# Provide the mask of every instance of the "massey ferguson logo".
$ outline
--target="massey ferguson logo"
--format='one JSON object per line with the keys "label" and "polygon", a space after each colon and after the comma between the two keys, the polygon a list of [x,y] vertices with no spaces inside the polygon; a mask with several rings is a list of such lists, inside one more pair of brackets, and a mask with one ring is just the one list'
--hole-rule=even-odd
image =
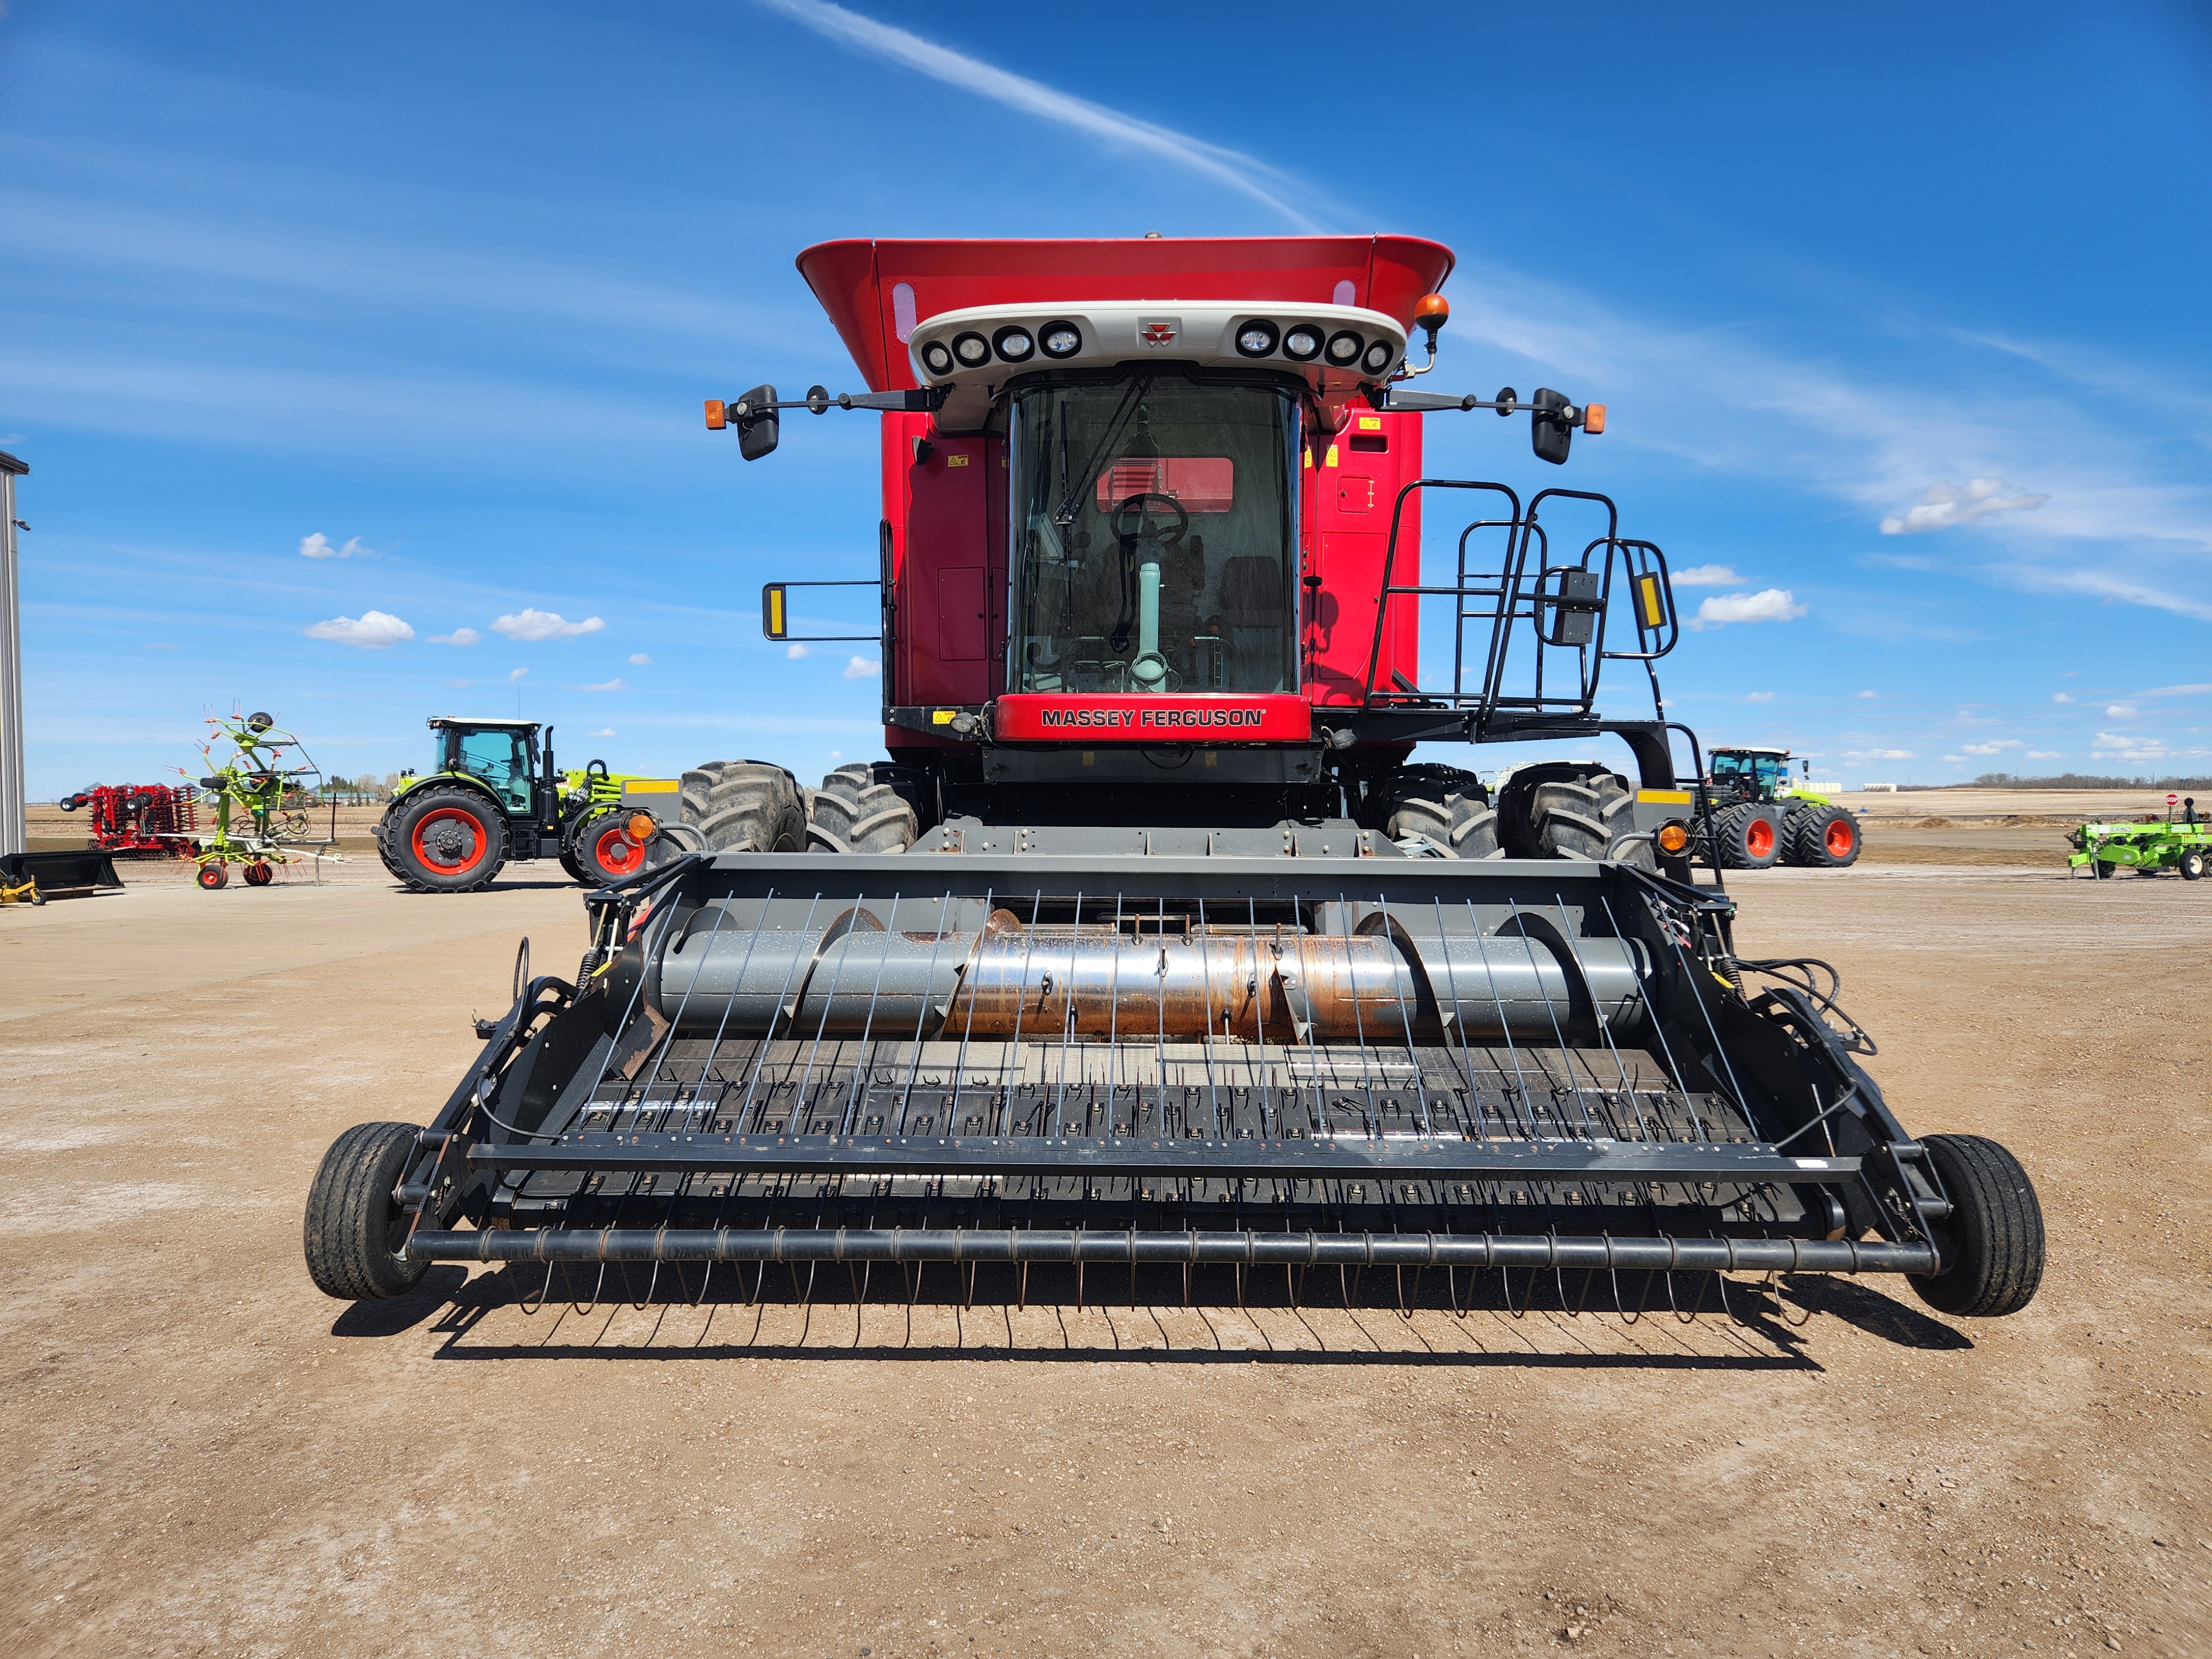
{"label": "massey ferguson logo", "polygon": [[1139,336],[1140,343],[1146,347],[1161,348],[1171,345],[1180,335],[1180,319],[1151,319],[1139,320]]}
{"label": "massey ferguson logo", "polygon": [[1108,708],[1044,708],[1039,712],[1040,724],[1045,727],[1086,727],[1164,729],[1258,727],[1263,724],[1262,711],[1257,708],[1208,707],[1197,708],[1154,708],[1138,709]]}

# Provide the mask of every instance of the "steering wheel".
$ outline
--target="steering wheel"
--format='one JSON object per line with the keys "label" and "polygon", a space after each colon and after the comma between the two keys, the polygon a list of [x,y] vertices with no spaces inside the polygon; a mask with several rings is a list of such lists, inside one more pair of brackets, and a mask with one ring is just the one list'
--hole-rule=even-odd
{"label": "steering wheel", "polygon": [[[1109,522],[1115,536],[1127,542],[1156,541],[1164,549],[1179,545],[1189,525],[1189,514],[1173,496],[1147,490],[1126,497],[1114,508]],[[1153,522],[1147,503],[1160,503],[1175,514],[1176,522],[1171,531],[1162,531]],[[1127,518],[1133,508],[1139,512],[1139,522],[1133,528],[1125,526]]]}

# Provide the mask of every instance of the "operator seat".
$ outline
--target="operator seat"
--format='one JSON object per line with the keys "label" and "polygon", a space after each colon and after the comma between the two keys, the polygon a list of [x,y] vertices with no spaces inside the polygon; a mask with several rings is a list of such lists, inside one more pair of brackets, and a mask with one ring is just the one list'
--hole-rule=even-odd
{"label": "operator seat", "polygon": [[1223,562],[1220,592],[1220,623],[1228,637],[1230,666],[1227,679],[1230,689],[1246,691],[1280,690],[1285,624],[1283,566],[1278,559],[1265,556],[1239,556]]}

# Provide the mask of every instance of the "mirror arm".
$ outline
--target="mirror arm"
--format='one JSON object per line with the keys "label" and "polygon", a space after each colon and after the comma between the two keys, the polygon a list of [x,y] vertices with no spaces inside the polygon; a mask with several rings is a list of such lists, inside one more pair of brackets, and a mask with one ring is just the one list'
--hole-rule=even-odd
{"label": "mirror arm", "polygon": [[749,422],[763,415],[781,410],[804,409],[820,415],[833,407],[846,410],[869,410],[890,412],[933,412],[945,400],[947,389],[939,387],[880,392],[829,394],[823,387],[816,386],[802,399],[750,402],[744,399],[728,400],[721,404],[726,421],[732,423]]}

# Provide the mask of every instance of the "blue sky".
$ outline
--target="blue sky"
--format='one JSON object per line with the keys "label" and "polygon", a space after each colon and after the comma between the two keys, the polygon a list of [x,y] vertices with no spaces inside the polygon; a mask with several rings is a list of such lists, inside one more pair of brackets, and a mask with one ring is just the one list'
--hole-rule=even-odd
{"label": "blue sky", "polygon": [[[0,446],[20,455],[30,778],[34,798],[185,765],[210,709],[271,708],[331,770],[385,772],[422,759],[431,713],[524,713],[556,724],[562,753],[647,770],[750,755],[813,774],[880,752],[873,676],[835,647],[796,661],[757,637],[763,580],[873,574],[873,417],[799,418],[774,459],[749,468],[698,420],[702,396],[858,380],[790,261],[828,236],[1407,231],[1458,251],[1438,387],[1554,385],[1610,404],[1612,425],[1555,480],[1613,494],[1628,527],[1705,576],[1680,597],[1713,617],[1662,666],[1674,711],[1713,741],[1785,742],[1844,780],[1954,781],[1984,770],[2212,771],[2212,336],[2205,301],[2212,233],[2212,12],[2198,7],[1429,8],[1417,39],[1342,9],[770,3],[201,8],[9,0],[0,23]],[[1431,472],[1536,483],[1521,422],[1431,418]]]}

